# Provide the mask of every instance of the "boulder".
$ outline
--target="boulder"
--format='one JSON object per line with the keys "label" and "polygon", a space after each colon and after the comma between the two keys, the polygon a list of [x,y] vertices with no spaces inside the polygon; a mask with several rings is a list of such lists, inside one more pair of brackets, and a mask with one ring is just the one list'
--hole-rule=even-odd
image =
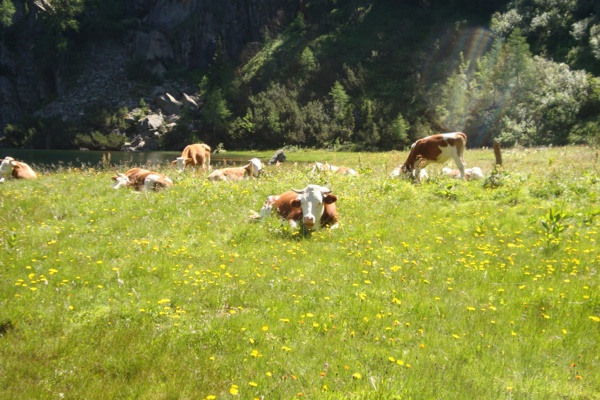
{"label": "boulder", "polygon": [[182,101],[183,107],[189,110],[194,111],[198,111],[200,108],[199,104],[196,101],[193,97],[183,92],[182,97]]}
{"label": "boulder", "polygon": [[163,34],[156,30],[147,33],[139,31],[135,32],[132,43],[134,52],[142,56],[146,60],[150,61],[155,60],[166,60],[173,59],[174,55],[173,49],[167,38]]}
{"label": "boulder", "polygon": [[183,104],[168,93],[160,95],[155,98],[155,102],[158,107],[168,115],[173,114],[179,114]]}
{"label": "boulder", "polygon": [[158,114],[151,114],[146,116],[139,121],[137,125],[138,132],[142,133],[143,132],[155,131],[159,130],[164,123],[164,119],[162,115]]}

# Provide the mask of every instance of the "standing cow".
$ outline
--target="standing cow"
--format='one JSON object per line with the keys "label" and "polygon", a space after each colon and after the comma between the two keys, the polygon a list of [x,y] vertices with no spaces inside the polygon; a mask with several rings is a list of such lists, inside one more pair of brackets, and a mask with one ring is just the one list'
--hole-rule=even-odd
{"label": "standing cow", "polygon": [[430,162],[439,163],[443,163],[452,158],[459,169],[460,177],[464,179],[466,162],[464,160],[464,153],[467,141],[466,133],[458,132],[432,135],[418,140],[412,145],[409,155],[400,170],[407,174],[419,175],[413,170],[423,168]]}
{"label": "standing cow", "polygon": [[211,149],[208,145],[201,143],[187,145],[182,152],[182,155],[172,162],[172,164],[177,166],[178,171],[181,172],[189,165],[196,167],[200,166],[204,171],[210,169],[211,153]]}

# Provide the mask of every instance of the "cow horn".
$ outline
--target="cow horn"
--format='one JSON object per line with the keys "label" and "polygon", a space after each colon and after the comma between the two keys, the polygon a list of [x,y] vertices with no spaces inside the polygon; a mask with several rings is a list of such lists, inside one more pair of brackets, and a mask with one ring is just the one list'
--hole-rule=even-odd
{"label": "cow horn", "polygon": [[330,189],[324,186],[321,186],[321,192],[324,194],[328,194],[332,192]]}
{"label": "cow horn", "polygon": [[300,190],[292,188],[293,191],[298,194],[303,194],[304,192],[304,190]]}

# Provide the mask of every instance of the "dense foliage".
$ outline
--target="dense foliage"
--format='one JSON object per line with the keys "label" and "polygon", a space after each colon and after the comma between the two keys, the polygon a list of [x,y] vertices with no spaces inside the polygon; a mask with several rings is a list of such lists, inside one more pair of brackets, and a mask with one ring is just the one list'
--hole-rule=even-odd
{"label": "dense foliage", "polygon": [[[205,77],[194,83],[205,100],[201,114],[188,116],[186,125],[166,134],[161,143],[166,148],[176,147],[195,138],[236,148],[294,145],[350,149],[401,149],[417,138],[441,131],[466,131],[472,145],[483,146],[498,142],[508,145],[540,145],[574,143],[598,143],[600,135],[600,68],[600,5],[590,0],[550,2],[539,0],[489,1],[427,1],[305,0],[294,21],[278,30],[264,30],[262,43],[249,43],[236,60],[227,56],[227,50],[218,38],[212,64],[201,71],[182,71],[181,66],[173,66],[168,78]],[[136,14],[117,1],[77,0],[53,4],[52,13],[31,7],[40,16],[30,34],[43,42],[37,47],[40,70],[48,80],[56,79],[56,71],[72,65],[80,48],[104,40],[120,40],[136,23]],[[3,0],[0,12],[2,31],[14,38],[25,26],[11,24],[15,0]],[[97,127],[81,124],[71,136],[109,135],[115,128],[99,131]],[[28,129],[17,124],[9,128],[17,138],[15,145],[27,145]],[[156,85],[156,77],[143,74],[144,69],[136,64],[137,78]],[[35,134],[44,137],[53,133],[43,130]]]}

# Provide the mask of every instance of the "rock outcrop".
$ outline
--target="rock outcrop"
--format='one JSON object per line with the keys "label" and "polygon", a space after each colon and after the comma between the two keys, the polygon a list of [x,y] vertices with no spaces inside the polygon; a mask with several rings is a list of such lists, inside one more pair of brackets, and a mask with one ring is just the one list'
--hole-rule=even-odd
{"label": "rock outcrop", "polygon": [[[124,0],[129,18],[138,21],[127,34],[123,45],[95,46],[82,58],[86,60],[79,70],[83,71],[74,79],[66,75],[66,66],[56,65],[52,82],[48,82],[48,75],[43,79],[37,67],[33,50],[35,43],[15,50],[9,50],[0,44],[0,137],[6,124],[17,121],[22,116],[56,117],[76,123],[83,116],[86,109],[100,106],[115,109],[126,108],[130,111],[144,101],[151,113],[160,113],[166,117],[179,114],[184,108],[194,113],[202,109],[202,100],[194,93],[199,82],[163,82],[160,93],[156,93],[130,76],[132,60],[141,60],[143,67],[162,80],[171,68],[179,70],[205,68],[212,62],[217,48],[227,58],[235,60],[249,43],[259,42],[265,30],[276,32],[295,17],[300,3],[283,0],[233,0],[225,2],[215,2],[211,0]],[[18,16],[29,21],[29,29],[36,30],[34,13],[47,12],[40,8],[27,10],[19,6]],[[156,132],[172,129],[175,123],[172,119]],[[136,130],[135,135],[145,134]]]}

